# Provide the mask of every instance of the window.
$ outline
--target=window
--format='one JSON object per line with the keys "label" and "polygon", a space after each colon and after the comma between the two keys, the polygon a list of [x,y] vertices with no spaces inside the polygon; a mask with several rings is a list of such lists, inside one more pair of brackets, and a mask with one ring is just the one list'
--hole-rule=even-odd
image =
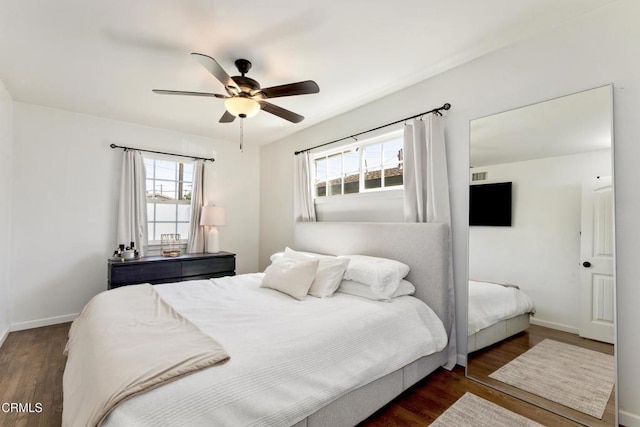
{"label": "window", "polygon": [[370,139],[348,147],[317,154],[314,158],[314,179],[315,197],[322,197],[382,190],[392,188],[400,188],[403,184],[403,140],[401,130],[379,137]]}
{"label": "window", "polygon": [[145,157],[144,162],[146,170],[146,188],[148,223],[148,238],[150,243],[159,243],[162,234],[180,234],[182,240],[186,240],[189,232],[193,175],[193,163]]}

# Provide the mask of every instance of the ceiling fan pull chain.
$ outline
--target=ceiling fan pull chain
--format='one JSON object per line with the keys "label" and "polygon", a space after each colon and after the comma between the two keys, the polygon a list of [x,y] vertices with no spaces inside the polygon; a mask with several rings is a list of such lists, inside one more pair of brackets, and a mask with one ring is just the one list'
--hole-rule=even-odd
{"label": "ceiling fan pull chain", "polygon": [[244,119],[242,118],[240,118],[240,150],[242,154],[243,152],[243,125]]}

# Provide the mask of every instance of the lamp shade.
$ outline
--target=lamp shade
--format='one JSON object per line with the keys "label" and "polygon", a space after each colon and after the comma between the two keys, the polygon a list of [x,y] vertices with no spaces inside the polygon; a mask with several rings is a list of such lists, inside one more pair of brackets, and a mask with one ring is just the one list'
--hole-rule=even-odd
{"label": "lamp shade", "polygon": [[226,225],[226,215],[225,211],[223,207],[210,205],[202,207],[200,225],[209,226]]}
{"label": "lamp shade", "polygon": [[236,96],[225,100],[225,107],[228,112],[237,117],[246,118],[255,116],[259,112],[260,108],[260,104],[256,101],[252,99],[240,96]]}

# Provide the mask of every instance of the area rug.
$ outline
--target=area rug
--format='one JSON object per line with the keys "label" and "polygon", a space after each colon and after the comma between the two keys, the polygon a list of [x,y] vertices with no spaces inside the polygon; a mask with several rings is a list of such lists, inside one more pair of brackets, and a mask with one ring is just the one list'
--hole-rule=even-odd
{"label": "area rug", "polygon": [[441,427],[508,427],[541,427],[542,425],[520,415],[512,412],[493,403],[479,397],[471,393],[467,392],[433,422],[430,426]]}
{"label": "area rug", "polygon": [[614,356],[549,339],[546,339],[510,362],[489,375],[489,377],[597,418],[602,418],[614,384],[615,373]]}

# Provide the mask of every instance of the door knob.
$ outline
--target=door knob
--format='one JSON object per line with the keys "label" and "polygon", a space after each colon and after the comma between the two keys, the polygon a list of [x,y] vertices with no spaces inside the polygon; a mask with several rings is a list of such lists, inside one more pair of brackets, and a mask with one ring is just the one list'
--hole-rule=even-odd
{"label": "door knob", "polygon": [[589,268],[590,266],[591,268],[591,263],[587,261],[586,261],[582,263],[583,267]]}

